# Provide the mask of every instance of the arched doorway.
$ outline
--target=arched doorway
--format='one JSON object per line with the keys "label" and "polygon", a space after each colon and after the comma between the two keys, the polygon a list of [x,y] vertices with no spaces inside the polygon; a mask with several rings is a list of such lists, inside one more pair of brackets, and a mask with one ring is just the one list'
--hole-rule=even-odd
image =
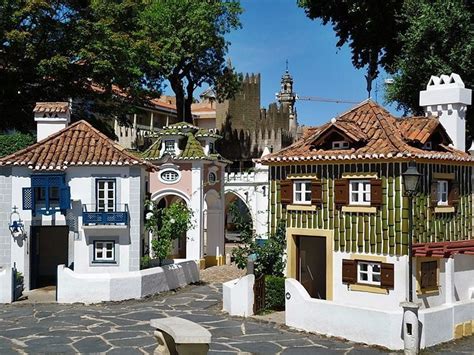
{"label": "arched doorway", "polygon": [[230,191],[225,194],[225,238],[226,242],[240,242],[240,232],[234,222],[234,219],[232,211],[233,210],[241,216],[246,222],[250,223],[253,229],[253,223],[251,214],[250,210],[248,206],[242,198],[233,192]]}
{"label": "arched doorway", "polygon": [[[182,196],[176,194],[170,193],[168,194],[162,194],[158,196],[153,196],[152,198],[157,204],[158,208],[165,208],[169,207],[172,203],[182,203],[187,205],[187,203]],[[186,233],[184,233],[174,240],[173,245],[172,251],[170,256],[174,258],[182,259],[186,258],[187,244],[187,240]],[[151,246],[151,239],[150,244]]]}

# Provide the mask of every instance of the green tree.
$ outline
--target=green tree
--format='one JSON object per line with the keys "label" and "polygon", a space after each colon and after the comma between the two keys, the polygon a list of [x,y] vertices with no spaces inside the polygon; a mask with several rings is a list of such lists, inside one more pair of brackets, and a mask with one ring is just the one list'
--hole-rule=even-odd
{"label": "green tree", "polygon": [[158,259],[161,266],[163,262],[170,254],[172,247],[173,241],[180,237],[189,230],[193,225],[192,220],[193,212],[182,202],[172,203],[168,208],[159,208],[156,203],[147,201],[146,204],[146,208],[151,208],[147,215],[145,226],[146,230],[152,233],[153,237],[152,244],[152,249],[154,257]]}
{"label": "green tree", "polygon": [[[401,51],[394,59],[393,63],[386,68],[393,74],[394,84],[387,86],[387,101],[392,102],[398,102],[398,107],[407,112],[422,113],[418,100],[419,91],[425,89],[430,75],[437,75],[455,73],[459,74],[467,87],[472,88],[474,84],[474,72],[472,62],[474,57],[473,14],[463,1],[455,0],[435,0],[431,1],[405,0],[400,21],[406,24],[406,29],[399,36]],[[470,122],[471,131],[472,133],[472,122]]]}
{"label": "green tree", "polygon": [[238,1],[232,0],[151,0],[141,16],[141,22],[143,37],[149,38],[153,43],[151,47],[153,61],[152,65],[163,72],[176,96],[177,116],[179,121],[186,121],[192,123],[191,106],[195,89],[205,84],[215,87],[220,100],[232,97],[239,89],[239,77],[232,68],[225,64],[225,57],[229,45],[224,36],[232,30],[241,27],[239,16],[242,10]]}
{"label": "green tree", "polygon": [[10,134],[0,134],[0,157],[8,155],[27,147],[35,143],[37,138],[30,134],[26,134],[18,132],[14,132]]}
{"label": "green tree", "polygon": [[[379,66],[383,68],[389,73],[393,75],[394,83],[387,87],[386,98],[388,103],[396,102],[406,113],[421,113],[418,102],[420,90],[424,89],[431,75],[449,74],[454,72],[460,75],[468,88],[473,86],[473,68],[472,63],[474,42],[473,29],[473,7],[472,2],[461,0],[389,0],[385,1],[371,0],[324,1],[320,0],[299,0],[298,4],[305,9],[307,15],[312,19],[321,19],[324,24],[331,23],[338,38],[337,46],[349,45],[352,51],[352,63],[357,68],[368,66],[369,75],[377,74]],[[468,110],[468,130],[474,133],[474,123],[471,115],[472,110]]]}
{"label": "green tree", "polygon": [[[0,131],[14,127],[25,131],[33,128],[32,109],[36,101],[65,101],[71,98],[77,99],[80,107],[73,112],[73,119],[79,117],[94,120],[93,112],[104,113],[121,116],[124,102],[132,104],[150,95],[156,95],[160,86],[162,75],[149,65],[148,42],[140,36],[137,20],[146,3],[141,0],[80,0],[53,0],[49,1],[35,0],[2,0],[0,4],[0,110]],[[112,85],[120,86],[124,92],[121,103],[113,99]],[[92,82],[95,90],[91,90]]]}
{"label": "green tree", "polygon": [[286,264],[284,257],[286,250],[286,230],[285,223],[282,221],[278,224],[276,232],[261,244],[256,241],[256,236],[253,230],[250,215],[242,212],[238,207],[236,203],[232,203],[229,208],[229,212],[236,229],[240,234],[240,245],[232,250],[232,256],[238,268],[245,269],[247,265],[247,261],[249,257],[254,258],[254,272],[257,277],[261,275],[283,276],[284,269]]}

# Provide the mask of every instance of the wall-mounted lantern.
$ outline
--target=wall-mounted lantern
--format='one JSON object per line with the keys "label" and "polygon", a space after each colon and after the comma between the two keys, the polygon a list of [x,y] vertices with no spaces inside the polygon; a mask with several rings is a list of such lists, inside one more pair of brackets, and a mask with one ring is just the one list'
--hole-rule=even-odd
{"label": "wall-mounted lantern", "polygon": [[12,237],[16,238],[21,237],[25,235],[24,226],[23,222],[16,206],[14,206],[13,209],[12,213],[10,215],[10,219],[9,228],[12,235]]}

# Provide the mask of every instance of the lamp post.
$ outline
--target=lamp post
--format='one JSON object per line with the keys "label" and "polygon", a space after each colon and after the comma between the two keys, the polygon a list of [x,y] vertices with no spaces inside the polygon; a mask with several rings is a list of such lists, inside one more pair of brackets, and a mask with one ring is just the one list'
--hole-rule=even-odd
{"label": "lamp post", "polygon": [[417,194],[422,174],[418,172],[415,162],[410,162],[406,171],[402,173],[403,180],[404,186],[404,193],[408,198],[408,204],[409,210],[408,215],[409,219],[408,242],[409,264],[409,290],[408,301],[411,302],[413,301],[413,279],[412,274],[413,270],[412,257],[412,250],[413,228],[413,197]]}

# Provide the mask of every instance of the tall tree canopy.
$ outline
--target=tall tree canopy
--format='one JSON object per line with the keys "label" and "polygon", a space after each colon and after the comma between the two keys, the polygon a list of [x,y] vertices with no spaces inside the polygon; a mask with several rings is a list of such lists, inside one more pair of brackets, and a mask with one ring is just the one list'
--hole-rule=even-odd
{"label": "tall tree canopy", "polygon": [[[143,48],[134,22],[143,6],[140,0],[115,1],[111,0],[96,1],[64,0],[41,1],[17,0],[2,0],[0,4],[0,96],[0,110],[1,116],[0,129],[16,128],[27,129],[31,127],[32,119],[31,109],[36,101],[66,101],[70,98],[81,99],[85,103],[110,102],[113,84],[121,86],[134,97],[139,97],[147,89],[150,94],[159,87],[161,76],[148,76],[147,64],[140,52]],[[91,90],[91,83],[101,90]]]}
{"label": "tall tree canopy", "polygon": [[[344,1],[330,0],[298,0],[299,6],[303,7],[310,19],[321,19],[324,24],[331,23],[339,39],[337,46],[349,45],[352,51],[352,63],[357,68],[368,67],[369,73],[377,73],[379,67],[383,68],[389,73],[393,75],[394,83],[387,87],[386,96],[387,102],[396,102],[405,112],[420,113],[420,108],[418,104],[419,91],[424,89],[431,75],[449,74],[454,72],[460,75],[467,87],[473,88],[473,70],[472,63],[474,42],[473,31],[473,2],[461,0],[348,0]],[[474,133],[474,123],[470,109],[468,113],[468,130]]]}
{"label": "tall tree canopy", "polygon": [[239,16],[242,10],[238,1],[232,0],[227,1],[213,0],[208,1],[196,0],[151,0],[141,17],[141,25],[146,38],[150,38],[154,43],[153,57],[157,68],[163,70],[164,74],[176,96],[176,103],[178,120],[192,123],[191,108],[194,90],[204,84],[216,87],[218,96],[221,100],[232,96],[239,87],[238,83],[239,79],[232,69],[225,65],[225,57],[228,48],[228,44],[224,36],[232,30],[241,27]]}
{"label": "tall tree canopy", "polygon": [[[232,95],[234,74],[222,64],[228,45],[223,35],[239,25],[238,16],[241,10],[237,2],[212,0],[204,2],[193,0],[176,1],[127,0],[0,0],[0,130],[15,128],[22,130],[31,129],[33,121],[31,111],[36,101],[66,101],[73,97],[79,103],[72,115],[90,119],[96,126],[101,124],[94,114],[103,114],[120,118],[134,110],[133,106],[160,94],[163,81],[168,78],[179,93],[179,86],[171,73],[178,72],[181,80],[187,80],[186,93],[192,93],[188,87],[204,84],[216,85],[225,81],[223,95]],[[176,27],[172,28],[170,23],[160,23],[156,26],[165,28],[169,31],[153,32],[150,27],[154,20],[160,21],[168,18]],[[171,11],[176,11],[182,18],[172,17]],[[121,88],[121,95],[117,95],[113,88]],[[191,45],[185,43],[180,47],[179,42],[192,41]]]}

